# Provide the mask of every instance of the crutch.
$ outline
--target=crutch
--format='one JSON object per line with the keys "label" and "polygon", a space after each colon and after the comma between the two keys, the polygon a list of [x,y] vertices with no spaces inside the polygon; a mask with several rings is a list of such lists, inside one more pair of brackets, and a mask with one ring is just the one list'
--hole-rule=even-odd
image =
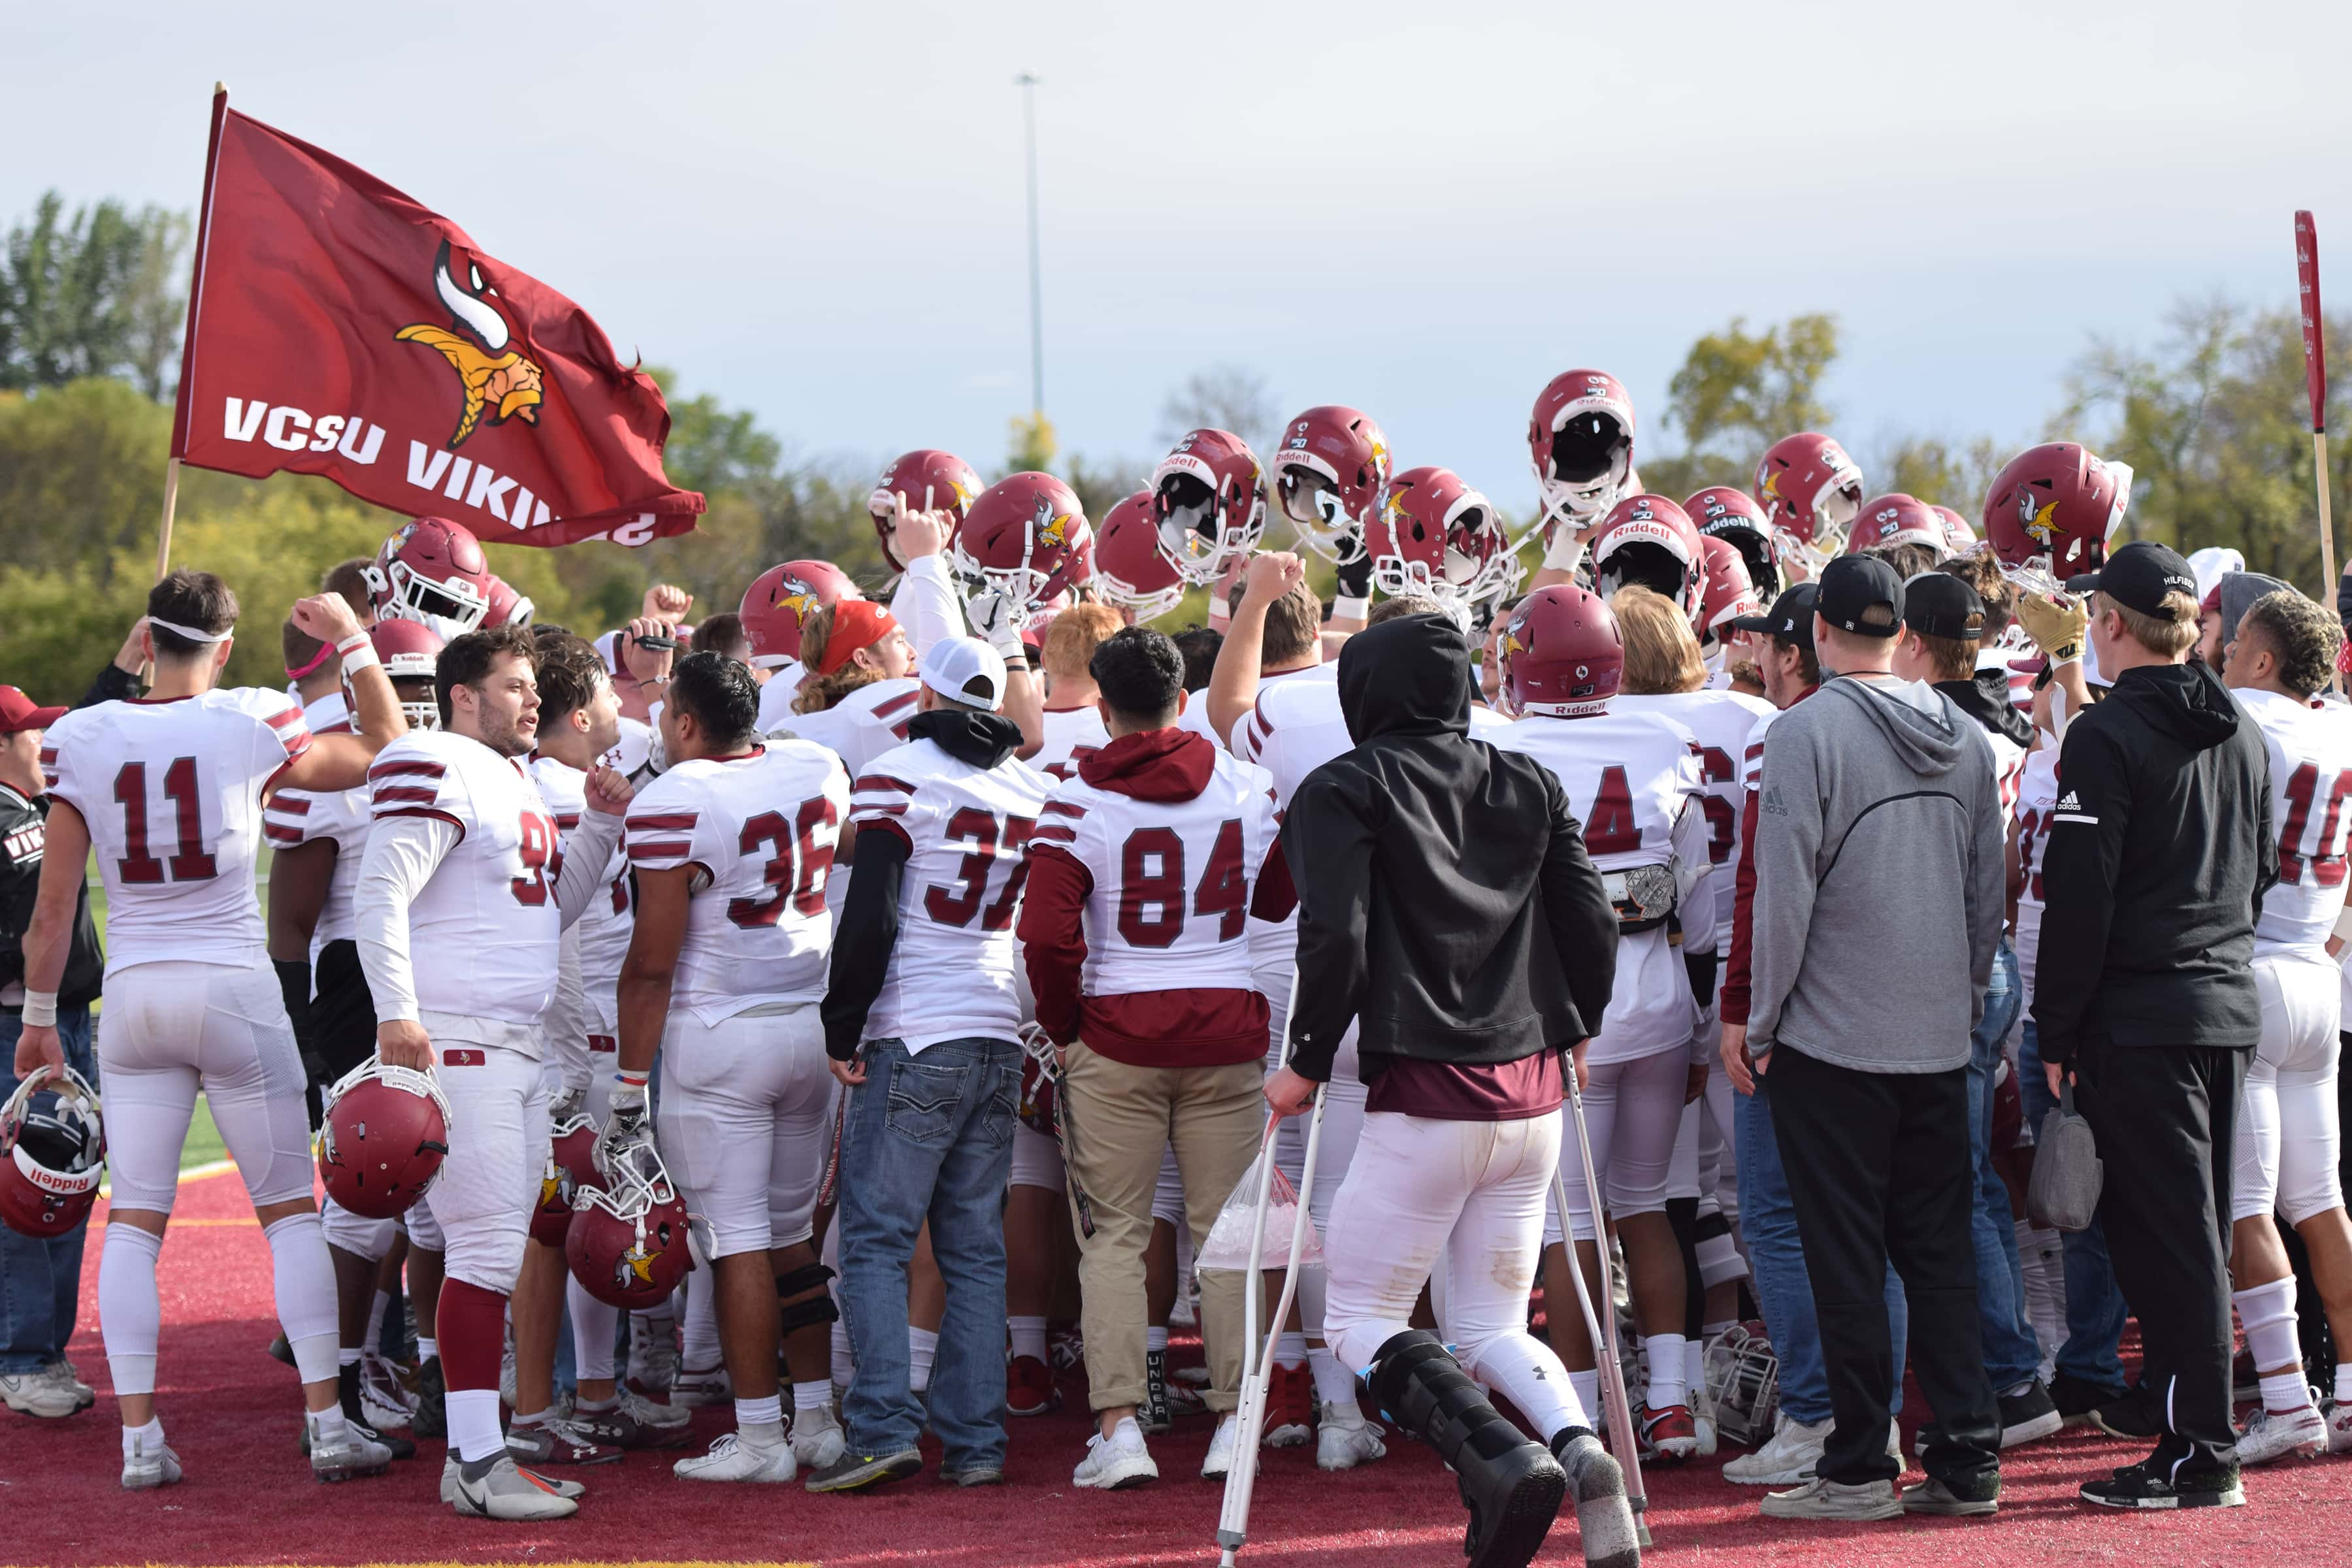
{"label": "crutch", "polygon": [[1570,1111],[1595,1234],[1596,1248],[1601,1267],[1605,1311],[1597,1314],[1578,1258],[1563,1178],[1555,1163],[1552,1179],[1554,1203],[1558,1208],[1570,1277],[1601,1375],[1610,1444],[1628,1480],[1628,1500],[1634,1517],[1638,1543],[1646,1550],[1653,1543],[1645,1522],[1646,1493],[1619,1349],[1614,1304],[1614,1266],[1584,1121],[1573,1058],[1564,1063]]}
{"label": "crutch", "polygon": [[1305,1238],[1312,1223],[1309,1208],[1327,1085],[1317,1085],[1310,1112],[1284,1286],[1262,1341],[1257,1331],[1255,1307],[1259,1291],[1265,1226],[1276,1163],[1272,1148],[1282,1118],[1270,1114],[1261,1150],[1259,1181],[1252,1228],[1245,1300],[1245,1360],[1237,1410],[1234,1461],[1226,1475],[1216,1536],[1222,1568],[1233,1568],[1246,1539],[1246,1523],[1254,1489],[1265,1405],[1277,1340],[1296,1296]]}

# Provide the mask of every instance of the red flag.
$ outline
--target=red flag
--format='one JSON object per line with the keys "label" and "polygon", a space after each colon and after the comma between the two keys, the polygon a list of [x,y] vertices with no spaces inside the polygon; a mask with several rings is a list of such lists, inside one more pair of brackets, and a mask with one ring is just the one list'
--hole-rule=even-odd
{"label": "red flag", "polygon": [[661,462],[670,418],[655,382],[619,360],[604,332],[572,300],[478,251],[463,229],[350,163],[226,108],[225,94],[215,99],[213,145],[176,409],[173,454],[191,464],[260,479],[280,471],[323,475],[361,499],[405,515],[436,514],[462,522],[485,542],[552,546],[599,536],[631,544],[693,530],[705,498],[670,486]]}

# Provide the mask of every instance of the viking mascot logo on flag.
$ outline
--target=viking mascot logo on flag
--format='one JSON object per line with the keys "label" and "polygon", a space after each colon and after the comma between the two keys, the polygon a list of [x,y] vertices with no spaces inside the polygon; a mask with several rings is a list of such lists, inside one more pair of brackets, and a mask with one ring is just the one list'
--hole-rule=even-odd
{"label": "viking mascot logo on flag", "polygon": [[457,425],[446,446],[455,450],[475,432],[486,415],[494,426],[514,416],[536,425],[538,405],[543,401],[543,374],[541,365],[509,347],[509,324],[493,301],[494,294],[469,260],[467,268],[470,287],[461,285],[451,272],[451,244],[443,240],[433,268],[436,291],[450,310],[454,331],[427,323],[406,325],[395,334],[396,341],[420,342],[438,352],[457,374],[463,392],[463,405]]}

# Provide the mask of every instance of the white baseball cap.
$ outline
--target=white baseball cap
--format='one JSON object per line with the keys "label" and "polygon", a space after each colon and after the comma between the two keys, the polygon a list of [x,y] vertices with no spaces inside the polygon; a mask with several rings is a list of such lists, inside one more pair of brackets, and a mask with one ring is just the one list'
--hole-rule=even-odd
{"label": "white baseball cap", "polygon": [[921,682],[952,701],[993,711],[1001,710],[1007,682],[1007,666],[1003,657],[985,642],[968,637],[956,637],[937,641],[920,658]]}

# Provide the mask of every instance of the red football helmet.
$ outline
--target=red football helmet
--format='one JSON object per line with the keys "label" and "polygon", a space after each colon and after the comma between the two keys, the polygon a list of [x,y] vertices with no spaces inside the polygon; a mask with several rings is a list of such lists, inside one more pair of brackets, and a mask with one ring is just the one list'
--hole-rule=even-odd
{"label": "red football helmet", "polygon": [[1730,541],[1720,536],[1702,535],[1701,542],[1705,570],[1705,583],[1700,613],[1694,620],[1693,630],[1703,643],[1717,636],[1716,629],[1730,617],[1760,613],[1761,605],[1741,552]]}
{"label": "red football helmet", "polygon": [[612,1307],[640,1310],[664,1302],[692,1266],[688,1212],[656,1150],[647,1142],[630,1145],[624,1160],[604,1173],[608,1186],[582,1189],[563,1243],[571,1273],[592,1296]]}
{"label": "red football helmet", "polygon": [[1681,506],[1664,497],[1643,494],[1627,497],[1612,506],[1591,542],[1591,560],[1598,589],[1604,598],[1631,583],[1652,588],[1679,606],[1687,619],[1700,615],[1706,592],[1705,560],[1701,535]]}
{"label": "red football helmet", "polygon": [[[68,1068],[37,1070],[26,1076],[0,1110],[0,1220],[16,1232],[40,1240],[66,1236],[85,1222],[94,1205],[104,1173],[105,1139],[98,1095],[79,1075]],[[37,1095],[49,1103],[36,1107]]]}
{"label": "red football helmet", "polygon": [[[420,679],[430,681],[436,678],[439,653],[445,645],[442,637],[422,622],[395,618],[379,620],[369,631],[370,639],[387,678],[395,681]],[[436,694],[429,690],[417,700],[402,700],[400,706],[412,730],[438,729],[440,720]],[[347,678],[344,683],[347,703],[355,716],[357,710]]]}
{"label": "red football helmet", "polygon": [[894,571],[905,571],[905,564],[894,552],[895,532],[899,517],[907,510],[943,510],[951,518],[946,544],[950,545],[984,487],[976,472],[961,458],[941,450],[926,448],[904,453],[887,467],[869,497],[868,509],[886,560]]}
{"label": "red football helmet", "polygon": [[1941,521],[1945,533],[1945,547],[1948,554],[1957,555],[1969,552],[1978,546],[1979,540],[1975,531],[1957,510],[1942,505],[1931,505],[1929,509]]}
{"label": "red football helmet", "polygon": [[1610,607],[1601,595],[1574,584],[1558,584],[1533,591],[1514,608],[1498,642],[1503,683],[1516,712],[1563,718],[1591,716],[1604,712],[1621,683],[1623,658],[1622,637]]}
{"label": "red football helmet", "polygon": [[1861,471],[1837,443],[1828,436],[1808,432],[1782,438],[1769,448],[1757,468],[1753,495],[1764,510],[1768,523],[1795,547],[1812,552],[1815,564],[1836,552],[1846,529],[1859,510],[1864,495]]}
{"label": "red football helmet", "polygon": [[414,519],[386,539],[373,563],[363,571],[372,605],[379,618],[392,616],[447,625],[446,637],[482,626],[489,607],[493,577],[479,542],[471,531],[452,521],[429,516]]}
{"label": "red football helmet", "polygon": [[494,574],[488,579],[486,610],[479,625],[483,630],[509,625],[529,627],[535,613],[533,602]]}
{"label": "red football helmet", "polygon": [[1530,418],[1528,440],[1547,526],[1565,520],[1580,528],[1605,513],[1625,491],[1631,480],[1634,417],[1631,396],[1617,378],[1595,370],[1577,368],[1555,376],[1538,395]]}
{"label": "red football helmet", "polygon": [[1108,603],[1131,610],[1138,623],[1150,622],[1175,609],[1185,595],[1187,584],[1160,548],[1152,492],[1139,489],[1115,504],[1106,515],[1096,547],[1093,581],[1098,593]]}
{"label": "red football helmet", "polygon": [[803,558],[783,563],[762,573],[746,591],[738,611],[752,649],[751,665],[758,668],[778,668],[798,659],[802,630],[810,613],[819,606],[861,596],[848,576],[831,562]]}
{"label": "red football helmet", "polygon": [[1890,492],[1864,503],[1847,536],[1845,553],[1855,553],[1873,547],[1906,543],[1925,544],[1941,550],[1947,542],[1944,525],[1930,508],[1904,492]]}
{"label": "red football helmet", "polygon": [[594,1159],[598,1130],[583,1110],[574,1109],[552,1125],[549,1157],[542,1176],[540,1197],[529,1224],[532,1239],[549,1247],[564,1246],[574,1214],[577,1194],[583,1190],[604,1187],[606,1182]]}
{"label": "red football helmet", "polygon": [[1265,474],[1255,455],[1239,437],[1220,429],[1203,428],[1188,432],[1156,467],[1151,477],[1155,521],[1161,550],[1184,580],[1194,584],[1213,584],[1234,558],[1247,556],[1256,548],[1265,524],[1267,489]]}
{"label": "red football helmet", "polygon": [[2061,578],[2097,569],[2104,562],[2106,543],[2120,524],[2130,496],[2133,475],[2128,464],[2103,461],[2077,443],[2049,443],[2032,447],[2010,460],[1990,487],[1983,511],[1984,534],[2003,566],[2014,570],[2041,566]]}
{"label": "red football helmet", "polygon": [[1274,489],[1302,544],[1334,562],[1350,562],[1361,554],[1366,526],[1391,470],[1390,449],[1380,426],[1360,411],[1344,405],[1317,405],[1289,421],[1272,458]]}
{"label": "red football helmet", "polygon": [[1378,508],[1365,533],[1376,585],[1388,596],[1425,595],[1451,607],[1463,608],[1515,588],[1521,571],[1491,502],[1449,469],[1423,466],[1394,476],[1382,489]]}
{"label": "red football helmet", "polygon": [[1746,582],[1761,599],[1777,595],[1780,584],[1769,525],[1763,511],[1748,495],[1730,486],[1716,486],[1698,490],[1683,503],[1685,511],[1704,538],[1720,538],[1735,547],[1745,568]]}
{"label": "red football helmet", "polygon": [[430,1073],[387,1066],[371,1057],[328,1090],[319,1139],[318,1163],[328,1194],[349,1212],[369,1218],[394,1218],[409,1210],[432,1185],[448,1152],[449,1106]]}
{"label": "red football helmet", "polygon": [[1048,473],[1017,472],[988,489],[971,506],[953,547],[954,566],[973,594],[991,590],[1003,595],[1014,609],[1016,627],[1024,626],[1059,593],[1089,581],[1094,570],[1094,536],[1079,499],[1067,484]]}

